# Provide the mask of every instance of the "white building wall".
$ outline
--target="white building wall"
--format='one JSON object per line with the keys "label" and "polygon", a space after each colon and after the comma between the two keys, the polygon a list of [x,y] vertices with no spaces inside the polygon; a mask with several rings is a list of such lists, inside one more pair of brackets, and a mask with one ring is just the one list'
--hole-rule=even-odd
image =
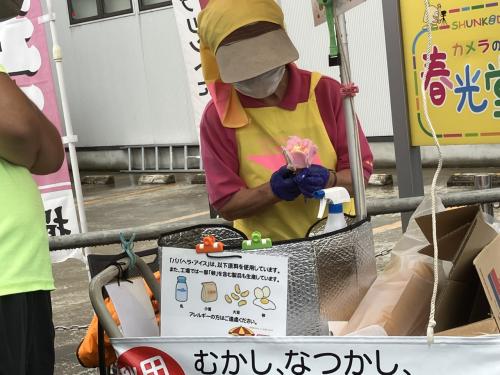
{"label": "white building wall", "polygon": [[197,143],[197,135],[192,114],[184,64],[174,16],[173,9],[165,8],[122,16],[70,26],[66,1],[55,1],[54,5],[60,42],[63,49],[66,82],[74,129],[79,138],[78,147],[179,143]]}
{"label": "white building wall", "polygon": [[[367,0],[366,2],[346,13],[348,33],[349,49],[353,81],[359,86],[360,92],[356,98],[355,103],[357,112],[367,136],[393,136],[388,77],[382,5],[382,0]],[[329,37],[328,28],[326,23],[313,29],[313,20],[311,0],[279,0],[284,11],[288,33],[300,52],[299,66],[305,69],[318,71],[325,75],[339,79],[339,69],[328,67]]]}
{"label": "white building wall", "polygon": [[[70,26],[66,1],[53,1],[60,42],[63,49],[66,82],[74,129],[79,138],[78,147],[184,143],[197,143],[198,137],[193,118],[183,57],[172,7],[143,12],[138,11],[137,2],[133,0],[136,11],[132,14]],[[347,14],[353,81],[359,85],[361,92],[356,98],[356,108],[367,136],[392,136],[392,128],[382,11],[382,0],[369,0]],[[328,67],[327,59],[329,40],[326,24],[314,29],[310,0],[281,0],[289,33],[300,52],[299,66],[338,78],[338,69]]]}

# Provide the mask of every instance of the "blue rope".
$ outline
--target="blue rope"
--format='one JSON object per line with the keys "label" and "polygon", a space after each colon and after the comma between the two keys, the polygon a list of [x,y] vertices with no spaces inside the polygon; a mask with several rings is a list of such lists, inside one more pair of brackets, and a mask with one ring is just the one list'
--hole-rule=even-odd
{"label": "blue rope", "polygon": [[120,238],[122,250],[126,253],[130,260],[130,269],[134,269],[136,262],[136,256],[134,252],[133,253],[134,244],[134,240],[136,235],[135,233],[131,236],[130,240],[127,241],[123,233],[120,233]]}

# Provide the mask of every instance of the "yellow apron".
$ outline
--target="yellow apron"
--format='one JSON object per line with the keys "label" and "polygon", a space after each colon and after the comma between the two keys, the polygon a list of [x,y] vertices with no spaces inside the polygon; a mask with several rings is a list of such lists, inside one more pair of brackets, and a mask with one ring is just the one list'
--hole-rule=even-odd
{"label": "yellow apron", "polygon": [[[314,162],[334,171],[337,163],[337,155],[326,130],[316,102],[315,89],[321,77],[320,73],[312,73],[308,102],[299,103],[294,111],[290,111],[277,107],[249,108],[245,109],[250,121],[247,126],[236,129],[236,139],[238,147],[240,168],[239,174],[249,188],[253,188],[268,182],[273,172],[286,163],[282,154],[281,146],[286,144],[289,136],[296,136],[311,139],[318,147],[318,155]],[[302,195],[292,202],[282,201],[249,218],[236,220],[234,226],[249,236],[255,230],[260,231],[264,237],[269,237],[273,240],[280,240],[305,237],[308,230],[315,222],[318,214],[319,202],[314,199],[305,199]]]}

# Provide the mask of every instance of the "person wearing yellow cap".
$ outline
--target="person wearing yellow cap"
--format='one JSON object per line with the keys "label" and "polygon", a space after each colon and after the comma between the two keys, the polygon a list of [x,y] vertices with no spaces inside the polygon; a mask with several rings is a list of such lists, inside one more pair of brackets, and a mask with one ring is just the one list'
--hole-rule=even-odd
{"label": "person wearing yellow cap", "polygon": [[[314,191],[335,186],[343,186],[351,191],[352,183],[349,165],[345,122],[340,83],[321,74],[299,69],[294,63],[300,56],[285,30],[282,9],[272,0],[247,0],[240,2],[229,0],[210,0],[198,17],[198,31],[200,38],[200,51],[204,77],[212,98],[206,108],[200,124],[202,158],[205,170],[209,200],[222,217],[234,221],[234,226],[249,236],[255,229],[274,240],[283,240],[304,237],[316,220],[318,202],[311,198]],[[286,168],[281,148],[291,136],[310,139],[319,149],[313,165],[296,175]],[[373,157],[366,139],[360,127],[360,139],[365,180],[369,178],[373,170]]]}

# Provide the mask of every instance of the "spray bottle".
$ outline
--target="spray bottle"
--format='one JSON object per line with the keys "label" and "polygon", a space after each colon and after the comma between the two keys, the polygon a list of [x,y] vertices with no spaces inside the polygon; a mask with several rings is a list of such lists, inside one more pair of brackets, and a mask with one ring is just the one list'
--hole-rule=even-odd
{"label": "spray bottle", "polygon": [[347,190],[342,187],[335,187],[314,192],[313,197],[320,200],[318,219],[323,217],[328,202],[328,216],[324,232],[325,233],[336,231],[345,228],[347,225],[343,212],[343,203],[350,202],[350,196]]}

